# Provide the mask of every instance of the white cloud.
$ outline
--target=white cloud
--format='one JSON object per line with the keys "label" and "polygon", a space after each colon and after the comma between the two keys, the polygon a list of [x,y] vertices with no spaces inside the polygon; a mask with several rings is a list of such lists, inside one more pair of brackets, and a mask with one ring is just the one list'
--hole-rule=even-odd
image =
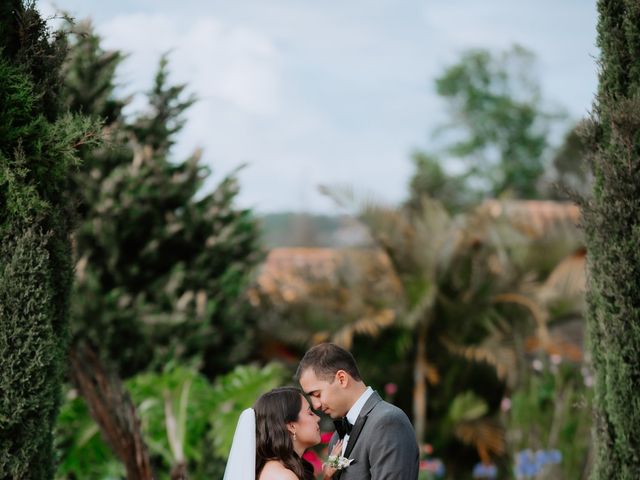
{"label": "white cloud", "polygon": [[278,54],[269,39],[247,28],[230,26],[211,16],[200,17],[186,26],[167,14],[143,14],[139,13],[116,17],[100,27],[106,47],[118,49],[131,54],[124,67],[125,79],[132,79],[138,88],[141,80],[148,85],[152,72],[156,70],[160,54],[170,51],[170,70],[175,81],[186,82],[203,100],[213,98],[227,102],[251,114],[269,115],[277,111],[279,103],[280,74]]}

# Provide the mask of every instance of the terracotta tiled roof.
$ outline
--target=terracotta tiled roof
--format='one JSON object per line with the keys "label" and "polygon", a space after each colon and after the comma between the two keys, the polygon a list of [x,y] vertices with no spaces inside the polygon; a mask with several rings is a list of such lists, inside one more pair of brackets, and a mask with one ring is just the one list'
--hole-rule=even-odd
{"label": "terracotta tiled roof", "polygon": [[293,248],[277,248],[270,251],[258,274],[255,288],[250,297],[254,304],[261,303],[260,297],[266,296],[271,303],[284,304],[313,300],[317,302],[344,303],[349,293],[358,293],[380,300],[385,298],[398,300],[402,293],[402,287],[392,268],[390,261],[386,254],[380,250],[370,249]]}
{"label": "terracotta tiled roof", "polygon": [[507,219],[511,225],[531,237],[539,238],[558,230],[571,230],[577,233],[577,226],[580,219],[580,211],[578,206],[570,202],[545,201],[541,200],[500,200],[492,199],[484,202],[476,209],[480,213],[485,213],[496,219],[501,218]]}

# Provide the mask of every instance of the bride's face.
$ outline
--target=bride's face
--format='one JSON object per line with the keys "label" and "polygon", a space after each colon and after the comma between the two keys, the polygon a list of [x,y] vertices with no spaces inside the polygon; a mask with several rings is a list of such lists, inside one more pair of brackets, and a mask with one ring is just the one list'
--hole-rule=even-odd
{"label": "bride's face", "polygon": [[296,436],[294,443],[297,443],[301,448],[306,449],[318,444],[321,441],[319,424],[320,418],[314,413],[305,397],[301,395],[301,407],[297,421],[291,423],[289,426],[290,431],[295,432]]}

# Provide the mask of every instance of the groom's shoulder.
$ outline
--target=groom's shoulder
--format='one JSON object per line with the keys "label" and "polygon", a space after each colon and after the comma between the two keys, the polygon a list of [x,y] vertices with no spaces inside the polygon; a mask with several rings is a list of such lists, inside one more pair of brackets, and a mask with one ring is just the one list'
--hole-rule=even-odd
{"label": "groom's shoulder", "polygon": [[414,445],[414,449],[417,453],[417,444],[415,438],[415,432],[407,414],[400,408],[383,400],[378,403],[371,412],[371,416],[373,421],[371,427],[373,431],[380,433],[383,437],[375,436],[379,439],[384,438],[391,442],[401,442],[405,446]]}
{"label": "groom's shoulder", "polygon": [[371,413],[380,421],[392,421],[390,422],[398,421],[402,423],[405,423],[410,426],[411,425],[408,417],[404,411],[398,407],[394,405],[383,400],[380,400],[374,407]]}

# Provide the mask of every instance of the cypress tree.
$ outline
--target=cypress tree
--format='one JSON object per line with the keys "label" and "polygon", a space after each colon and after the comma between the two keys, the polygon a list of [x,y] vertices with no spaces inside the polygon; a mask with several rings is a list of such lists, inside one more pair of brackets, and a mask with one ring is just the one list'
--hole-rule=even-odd
{"label": "cypress tree", "polygon": [[584,131],[585,140],[589,147],[595,181],[593,196],[584,206],[584,219],[587,236],[589,273],[588,310],[589,336],[595,374],[595,426],[594,433],[595,455],[592,475],[593,479],[640,479],[640,344],[640,3],[635,0],[599,0],[598,44],[601,50],[600,59],[599,87],[591,119]]}
{"label": "cypress tree", "polygon": [[64,371],[68,340],[69,297],[72,277],[71,251],[69,237],[73,214],[68,192],[70,169],[77,161],[76,148],[83,143],[94,144],[96,127],[82,118],[63,114],[59,94],[61,84],[60,69],[65,53],[62,37],[51,35],[33,3],[11,0],[0,5],[0,478],[52,479],[54,471],[52,431],[60,401],[60,387]]}

